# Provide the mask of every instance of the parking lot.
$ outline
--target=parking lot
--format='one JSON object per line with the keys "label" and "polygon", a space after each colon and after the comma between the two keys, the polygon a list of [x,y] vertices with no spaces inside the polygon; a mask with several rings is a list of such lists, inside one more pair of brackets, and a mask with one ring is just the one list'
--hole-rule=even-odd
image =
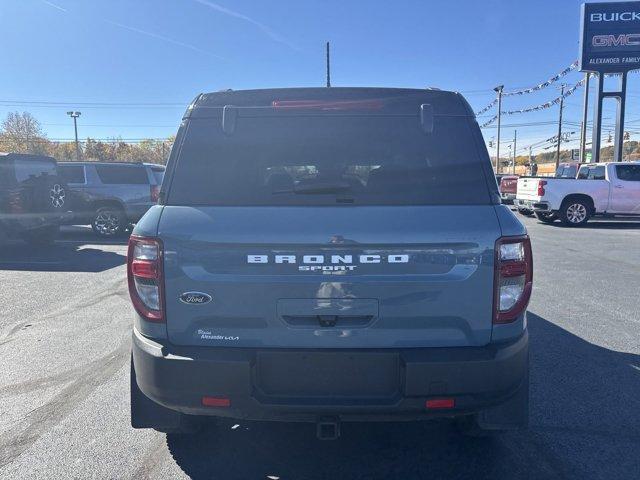
{"label": "parking lot", "polygon": [[640,465],[640,221],[594,221],[579,229],[565,229],[558,224],[546,225],[522,216],[532,238],[535,266],[535,287],[529,310],[531,342],[531,430],[495,438],[463,438],[448,422],[375,424],[344,424],[340,440],[329,442],[316,441],[314,425],[298,424],[222,423],[194,437],[182,437],[129,428],[129,355],[131,312],[125,279],[125,240],[98,244],[90,229],[69,226],[56,246],[42,248],[34,255],[32,248],[18,243],[3,246],[0,255],[0,365],[0,478],[297,478],[503,478],[637,478]]}

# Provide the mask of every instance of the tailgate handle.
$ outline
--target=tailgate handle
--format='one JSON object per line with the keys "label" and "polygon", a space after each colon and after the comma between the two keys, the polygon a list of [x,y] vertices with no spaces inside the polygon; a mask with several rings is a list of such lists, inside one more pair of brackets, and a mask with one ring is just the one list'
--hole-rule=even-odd
{"label": "tailgate handle", "polygon": [[321,327],[334,327],[336,324],[338,320],[338,316],[336,315],[318,315],[317,318],[319,323]]}

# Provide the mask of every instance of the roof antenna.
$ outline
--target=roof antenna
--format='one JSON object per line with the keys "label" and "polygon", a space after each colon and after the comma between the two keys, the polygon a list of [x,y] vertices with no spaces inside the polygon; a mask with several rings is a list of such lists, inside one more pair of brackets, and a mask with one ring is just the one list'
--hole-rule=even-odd
{"label": "roof antenna", "polygon": [[326,41],[326,86],[327,88],[331,87],[330,74],[330,43]]}

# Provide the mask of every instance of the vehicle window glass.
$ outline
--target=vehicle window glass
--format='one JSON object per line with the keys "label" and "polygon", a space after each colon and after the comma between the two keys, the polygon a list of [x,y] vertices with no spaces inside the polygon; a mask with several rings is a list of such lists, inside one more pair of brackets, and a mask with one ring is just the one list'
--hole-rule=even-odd
{"label": "vehicle window glass", "polygon": [[168,198],[168,204],[231,205],[333,205],[340,203],[367,205],[487,204],[491,202],[486,179],[468,120],[463,117],[439,117],[434,134],[424,136],[415,116],[385,116],[309,115],[292,116],[239,117],[234,135],[225,135],[221,130],[219,119],[195,119],[191,121],[178,161]]}
{"label": "vehicle window glass", "polygon": [[562,177],[565,178],[575,178],[577,171],[577,167],[575,166],[566,166],[563,170]]}
{"label": "vehicle window glass", "polygon": [[17,182],[22,182],[34,178],[38,178],[47,175],[56,176],[56,165],[53,161],[47,160],[27,160],[23,161],[15,159],[14,164],[15,177]]}
{"label": "vehicle window glass", "polygon": [[15,178],[13,170],[13,162],[9,161],[0,161],[0,185],[7,185],[11,184],[15,182]]}
{"label": "vehicle window glass", "polygon": [[64,165],[62,166],[58,166],[58,171],[64,180],[68,183],[77,183],[75,184],[85,183],[85,178],[84,167],[81,165],[74,166],[68,165]]}
{"label": "vehicle window glass", "polygon": [[149,183],[147,175],[146,169],[140,166],[122,165],[95,165],[96,171],[102,183],[107,184],[144,184]]}
{"label": "vehicle window glass", "polygon": [[162,182],[164,176],[165,170],[166,169],[155,168],[151,168],[156,184],[160,185]]}
{"label": "vehicle window glass", "polygon": [[616,165],[616,174],[618,178],[623,181],[635,181],[640,182],[640,164],[636,165]]}
{"label": "vehicle window glass", "polygon": [[579,179],[587,179],[588,177],[589,169],[590,168],[585,166],[580,168],[577,177]]}
{"label": "vehicle window glass", "polygon": [[590,167],[589,170],[588,175],[588,179],[593,180],[604,180],[605,178],[605,167],[603,166],[599,166],[595,167]]}

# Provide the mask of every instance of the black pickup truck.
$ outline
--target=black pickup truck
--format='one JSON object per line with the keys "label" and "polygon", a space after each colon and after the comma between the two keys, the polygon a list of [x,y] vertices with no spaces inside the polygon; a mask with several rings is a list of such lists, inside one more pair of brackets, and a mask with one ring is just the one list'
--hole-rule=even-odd
{"label": "black pickup truck", "polygon": [[69,203],[65,184],[58,175],[56,159],[48,156],[12,153],[0,153],[0,238],[20,238],[30,243],[39,244],[51,243],[55,238],[67,213]]}

